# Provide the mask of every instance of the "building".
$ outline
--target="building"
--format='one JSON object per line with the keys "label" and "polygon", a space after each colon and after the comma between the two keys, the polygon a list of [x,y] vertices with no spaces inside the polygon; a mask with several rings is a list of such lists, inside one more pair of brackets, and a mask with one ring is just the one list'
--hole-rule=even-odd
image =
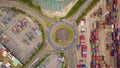
{"label": "building", "polygon": [[[72,7],[76,2],[78,0],[38,0],[38,2],[43,12],[48,13],[48,11],[50,15],[51,14],[57,16],[58,14],[61,15],[61,13],[64,17],[67,13]],[[44,12],[44,10],[45,10],[45,11]]]}

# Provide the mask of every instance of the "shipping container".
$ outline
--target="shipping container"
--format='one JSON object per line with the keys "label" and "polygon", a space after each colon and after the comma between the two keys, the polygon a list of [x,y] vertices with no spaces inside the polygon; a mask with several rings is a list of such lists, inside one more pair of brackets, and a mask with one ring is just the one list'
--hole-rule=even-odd
{"label": "shipping container", "polygon": [[77,65],[77,68],[82,68],[82,65]]}
{"label": "shipping container", "polygon": [[116,57],[118,57],[118,53],[116,49],[113,49],[111,52],[111,56]]}
{"label": "shipping container", "polygon": [[117,6],[118,2],[118,0],[113,0],[113,4]]}
{"label": "shipping container", "polygon": [[91,64],[93,66],[94,66],[98,63],[96,61],[92,61]]}

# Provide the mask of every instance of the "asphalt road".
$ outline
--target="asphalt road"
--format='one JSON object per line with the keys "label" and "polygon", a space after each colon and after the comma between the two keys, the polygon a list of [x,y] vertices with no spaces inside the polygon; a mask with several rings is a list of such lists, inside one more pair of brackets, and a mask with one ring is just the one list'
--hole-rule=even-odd
{"label": "asphalt road", "polygon": [[64,52],[66,57],[67,57],[66,60],[67,58],[67,62],[68,68],[76,68],[77,65],[76,60],[76,54],[74,50],[75,49],[70,48],[70,49]]}
{"label": "asphalt road", "polygon": [[[75,51],[72,49],[77,46],[74,45],[77,45],[78,41],[78,32],[76,28],[71,24],[65,20],[61,20],[61,21],[56,22],[52,24],[49,28],[50,29],[46,32],[48,32],[47,35],[47,40],[51,45],[54,49],[61,51],[63,48],[63,53],[64,51],[66,58],[67,56],[66,60],[67,58],[67,62],[68,68],[76,68],[76,58]],[[55,44],[51,37],[51,35],[52,29],[57,25],[61,25],[59,24],[64,24],[71,28],[74,34],[74,38],[70,44],[64,47],[60,47]]]}

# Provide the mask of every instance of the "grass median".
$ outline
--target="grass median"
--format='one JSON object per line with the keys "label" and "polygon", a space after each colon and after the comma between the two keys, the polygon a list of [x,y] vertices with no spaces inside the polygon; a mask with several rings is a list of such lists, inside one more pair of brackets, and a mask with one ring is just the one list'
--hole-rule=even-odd
{"label": "grass median", "polygon": [[78,11],[78,10],[85,2],[85,0],[78,0],[77,2],[71,9],[65,17],[62,17],[62,19],[65,18],[67,18],[71,16]]}
{"label": "grass median", "polygon": [[92,10],[91,9],[101,0],[93,0],[90,4],[85,10],[78,18],[76,22],[77,24],[78,25],[81,19],[83,19],[85,15],[87,15],[88,12]]}
{"label": "grass median", "polygon": [[66,63],[66,58],[63,52],[60,53],[61,57],[64,57],[64,61],[62,63],[62,68],[67,68]]}
{"label": "grass median", "polygon": [[25,12],[16,8],[17,7],[13,7],[10,9],[14,12],[22,14],[25,14]]}
{"label": "grass median", "polygon": [[46,20],[43,20],[47,27],[49,27],[52,23]]}

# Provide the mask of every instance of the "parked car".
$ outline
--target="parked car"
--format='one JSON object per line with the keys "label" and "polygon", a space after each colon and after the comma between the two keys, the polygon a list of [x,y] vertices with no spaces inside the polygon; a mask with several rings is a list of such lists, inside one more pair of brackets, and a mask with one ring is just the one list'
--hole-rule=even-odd
{"label": "parked car", "polygon": [[88,67],[84,64],[82,64],[82,68],[86,68]]}
{"label": "parked car", "polygon": [[86,32],[86,30],[87,29],[83,28],[81,30],[82,33]]}
{"label": "parked car", "polygon": [[88,67],[84,64],[81,64],[77,65],[77,68],[86,68]]}
{"label": "parked car", "polygon": [[77,46],[77,50],[80,50],[80,47],[82,46],[78,45]]}

